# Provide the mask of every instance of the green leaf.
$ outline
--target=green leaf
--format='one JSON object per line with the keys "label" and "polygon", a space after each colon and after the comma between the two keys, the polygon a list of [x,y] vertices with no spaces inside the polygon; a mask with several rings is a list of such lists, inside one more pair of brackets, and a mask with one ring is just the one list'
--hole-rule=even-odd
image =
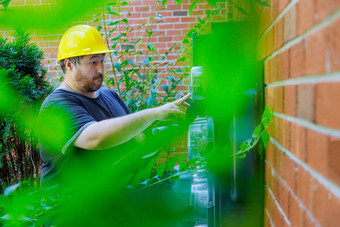
{"label": "green leaf", "polygon": [[271,5],[270,6],[269,2],[261,0],[256,0],[257,3],[265,7],[270,7]]}
{"label": "green leaf", "polygon": [[19,183],[12,185],[8,187],[4,190],[4,196],[6,197],[8,196],[16,190],[21,184],[22,183]]}
{"label": "green leaf", "polygon": [[125,17],[124,19],[120,20],[126,24],[128,24],[128,21]]}
{"label": "green leaf", "polygon": [[249,138],[248,140],[243,142],[240,146],[240,151],[243,151],[249,148],[250,147],[249,142],[250,144]]}
{"label": "green leaf", "polygon": [[156,169],[156,172],[159,177],[162,178],[163,175],[166,167],[167,166],[163,163],[164,164],[159,164]]}
{"label": "green leaf", "polygon": [[175,166],[177,161],[179,158],[178,154],[177,156],[175,156],[171,158],[170,157],[167,163],[167,169],[171,171],[173,170],[174,166]]}
{"label": "green leaf", "polygon": [[267,131],[264,131],[261,137],[265,150],[267,148],[269,143],[270,137]]}
{"label": "green leaf", "polygon": [[167,2],[167,0],[160,0],[162,3],[162,7],[164,7]]}
{"label": "green leaf", "polygon": [[176,4],[178,5],[182,3],[183,0],[176,0]]}
{"label": "green leaf", "polygon": [[246,11],[242,8],[236,5],[235,3],[231,2],[232,5],[239,11],[244,15],[246,16],[247,15]]}
{"label": "green leaf", "polygon": [[125,1],[121,3],[122,6],[127,5],[128,5],[128,2]]}
{"label": "green leaf", "polygon": [[178,162],[178,163],[180,167],[180,171],[185,169],[185,168],[186,162],[185,164],[184,160],[186,157],[186,155],[184,154],[182,154]]}
{"label": "green leaf", "polygon": [[199,21],[202,25],[205,24],[206,21],[200,17],[199,16]]}
{"label": "green leaf", "polygon": [[183,44],[188,43],[189,43],[189,39],[186,38],[182,40],[182,42]]}
{"label": "green leaf", "polygon": [[168,180],[173,181],[179,181],[180,179],[179,175],[175,175],[173,176]]}
{"label": "green leaf", "polygon": [[121,65],[118,63],[113,63],[113,66],[119,71],[117,72],[121,72]]}
{"label": "green leaf", "polygon": [[111,7],[107,5],[105,5],[104,8],[110,12],[111,11]]}
{"label": "green leaf", "polygon": [[169,88],[171,88],[167,85],[163,85],[159,86],[167,93],[169,92]]}
{"label": "green leaf", "polygon": [[114,15],[119,16],[119,13],[116,12],[118,11],[112,10],[108,13]]}
{"label": "green leaf", "polygon": [[211,10],[207,10],[207,18],[210,18],[211,14]]}
{"label": "green leaf", "polygon": [[[199,0],[195,0],[191,5],[189,9],[189,15],[192,16],[193,11]],[[177,3],[177,0],[176,1]]]}
{"label": "green leaf", "polygon": [[143,58],[143,62],[148,68],[149,66],[150,61],[148,57],[147,58]]}
{"label": "green leaf", "polygon": [[153,43],[149,43],[148,42],[147,47],[150,51],[153,51],[154,49],[154,44]]}
{"label": "green leaf", "polygon": [[97,26],[97,29],[99,32],[102,28],[102,26]]}
{"label": "green leaf", "polygon": [[119,24],[119,20],[117,20],[112,22],[108,25],[110,26],[114,25]]}
{"label": "green leaf", "polygon": [[255,137],[259,137],[262,131],[262,125],[261,124],[257,126],[254,130],[252,136]]}
{"label": "green leaf", "polygon": [[185,167],[185,169],[189,169],[193,164],[195,168],[195,166],[199,160],[199,158],[195,158],[193,159],[188,161]]}

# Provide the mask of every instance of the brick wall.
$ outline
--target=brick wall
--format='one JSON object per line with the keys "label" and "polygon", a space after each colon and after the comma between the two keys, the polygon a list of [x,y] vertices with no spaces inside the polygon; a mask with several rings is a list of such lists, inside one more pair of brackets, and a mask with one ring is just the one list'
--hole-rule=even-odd
{"label": "brick wall", "polygon": [[[212,8],[206,3],[201,3],[196,6],[191,17],[188,11],[193,0],[183,0],[182,5],[176,5],[175,0],[168,0],[165,9],[158,8],[157,13],[161,14],[164,18],[158,19],[161,23],[157,23],[154,28],[160,32],[160,35],[152,41],[159,50],[160,53],[164,53],[175,43],[180,43],[185,36],[185,34],[199,22],[198,17],[204,17],[206,14],[206,10]],[[102,9],[91,9],[75,21],[69,21],[69,26],[61,29],[54,29],[50,31],[28,30],[31,35],[31,39],[39,45],[45,52],[45,59],[43,63],[48,70],[48,79],[56,85],[60,83],[60,77],[63,75],[58,63],[56,62],[58,45],[63,33],[72,25],[81,24],[88,24],[93,26],[102,25],[101,22],[92,22],[96,19],[95,15],[101,12]],[[122,6],[121,11],[130,12],[123,15],[129,20],[129,24],[136,28],[143,23],[145,23],[147,17],[152,15],[153,10],[157,4],[157,0],[128,0],[128,5]],[[7,10],[24,9],[42,9],[55,7],[56,0],[12,0]],[[11,37],[11,31],[5,29],[0,26],[0,35]],[[226,14],[215,17],[215,19],[221,21],[225,20]],[[112,15],[105,19],[112,21],[117,20],[117,16]],[[135,37],[139,34],[137,30],[128,35]],[[169,55],[167,59],[172,60],[177,56]],[[183,85],[188,86],[188,80],[184,80]],[[181,88],[185,90],[188,88]]]}
{"label": "brick wall", "polygon": [[[160,35],[152,41],[163,55],[174,43],[180,43],[190,29],[194,27],[199,21],[198,17],[202,17],[206,16],[206,10],[213,8],[204,2],[197,4],[193,12],[193,16],[190,16],[188,11],[193,0],[183,0],[181,5],[176,5],[176,0],[168,0],[164,10],[159,7],[158,14],[162,15],[162,19],[157,19],[161,23],[157,23],[154,28],[160,32]],[[48,70],[48,74],[47,78],[56,86],[60,84],[60,79],[63,75],[62,71],[57,62],[57,54],[59,42],[64,32],[73,25],[80,24],[88,24],[94,26],[102,25],[100,21],[94,22],[96,14],[100,13],[103,9],[91,9],[75,21],[69,21],[69,26],[61,29],[54,29],[50,31],[44,31],[29,29],[31,40],[35,42],[45,53],[43,63]],[[145,23],[147,17],[153,15],[153,10],[157,4],[157,0],[126,0],[129,2],[127,6],[122,6],[121,11],[126,11],[125,16],[129,21],[129,24],[136,28],[143,23]],[[26,9],[46,9],[44,8],[54,9],[57,0],[12,0],[7,10]],[[170,149],[174,152],[169,156],[187,154],[187,135],[178,135]],[[0,25],[0,35],[11,38],[12,30],[7,30]],[[188,91],[189,80],[186,77],[177,89]],[[224,9],[221,15],[215,16],[214,21],[226,21],[226,14]],[[131,37],[137,37],[141,32],[136,30],[127,35]],[[110,15],[106,19],[110,21],[118,20],[116,16]],[[159,162],[164,162],[166,153],[162,152]],[[173,60],[177,56],[169,54],[167,60]],[[112,37],[116,36],[113,33]]]}
{"label": "brick wall", "polygon": [[264,60],[265,68],[266,102],[274,111],[275,116],[270,130],[271,140],[266,154],[265,165],[265,226],[340,226],[340,220],[340,0],[272,0],[272,7],[265,9],[261,15],[259,34],[261,38],[258,45],[259,58]]}

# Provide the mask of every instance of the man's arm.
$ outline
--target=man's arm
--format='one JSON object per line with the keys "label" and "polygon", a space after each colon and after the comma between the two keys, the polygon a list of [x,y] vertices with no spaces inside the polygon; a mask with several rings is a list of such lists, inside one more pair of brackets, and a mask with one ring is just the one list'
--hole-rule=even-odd
{"label": "man's arm", "polygon": [[119,145],[131,139],[143,131],[155,121],[158,120],[169,120],[175,117],[185,115],[186,105],[185,101],[190,97],[190,93],[176,101],[155,108],[151,108],[127,115],[121,117],[104,120],[93,124],[89,126],[82,132],[80,134],[75,141],[75,146],[85,149],[97,150],[106,149]]}

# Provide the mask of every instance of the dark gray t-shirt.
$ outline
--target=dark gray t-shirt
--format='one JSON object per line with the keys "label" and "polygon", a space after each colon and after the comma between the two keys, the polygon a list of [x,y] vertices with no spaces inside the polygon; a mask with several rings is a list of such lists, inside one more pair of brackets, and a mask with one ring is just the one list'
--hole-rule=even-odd
{"label": "dark gray t-shirt", "polygon": [[41,180],[43,184],[56,179],[60,173],[71,161],[73,155],[79,153],[88,151],[73,146],[74,141],[83,130],[90,125],[96,122],[125,115],[131,113],[129,109],[118,95],[113,91],[107,88],[99,88],[99,95],[95,98],[91,98],[69,90],[57,89],[50,94],[44,101],[40,110],[40,118],[44,128],[43,134],[40,137],[40,154],[42,159]]}

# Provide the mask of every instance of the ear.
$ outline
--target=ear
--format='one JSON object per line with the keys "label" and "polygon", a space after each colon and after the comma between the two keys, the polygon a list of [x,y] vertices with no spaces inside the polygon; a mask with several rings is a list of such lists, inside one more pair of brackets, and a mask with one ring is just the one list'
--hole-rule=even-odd
{"label": "ear", "polygon": [[69,59],[65,59],[65,61],[64,62],[66,71],[72,71],[75,66],[74,65]]}

